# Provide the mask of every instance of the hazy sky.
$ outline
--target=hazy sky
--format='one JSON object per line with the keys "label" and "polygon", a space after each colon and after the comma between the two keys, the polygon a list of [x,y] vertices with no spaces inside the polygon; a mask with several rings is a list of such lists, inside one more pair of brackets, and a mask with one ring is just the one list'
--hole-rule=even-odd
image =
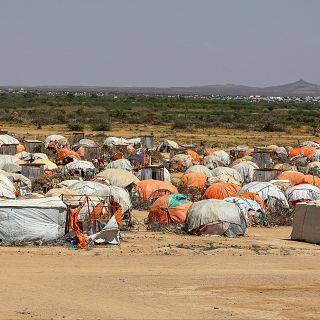
{"label": "hazy sky", "polygon": [[232,83],[261,86],[285,83],[302,79],[312,82],[320,83],[320,17],[320,0],[314,0],[0,0],[0,85],[63,85],[148,86],[181,86]]}

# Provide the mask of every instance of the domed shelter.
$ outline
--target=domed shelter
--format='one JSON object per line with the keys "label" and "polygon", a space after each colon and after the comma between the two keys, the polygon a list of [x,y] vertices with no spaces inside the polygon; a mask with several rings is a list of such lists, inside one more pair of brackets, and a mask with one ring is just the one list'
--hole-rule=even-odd
{"label": "domed shelter", "polygon": [[200,173],[205,174],[208,178],[212,177],[212,174],[210,170],[206,167],[202,165],[196,165],[189,167],[186,171],[185,173]]}
{"label": "domed shelter", "polygon": [[211,169],[211,173],[213,177],[223,175],[227,175],[242,183],[243,181],[243,179],[241,175],[238,171],[233,168],[225,167],[218,167],[212,170]]}
{"label": "domed shelter", "polygon": [[305,179],[304,181],[305,176],[303,173],[296,171],[284,171],[286,172],[282,172],[277,178],[277,180],[286,180],[290,181],[292,185],[296,185],[304,183]]}
{"label": "domed shelter", "polygon": [[209,187],[208,187],[203,196],[204,199],[224,199],[228,197],[232,197],[235,196],[240,189],[240,187],[230,183],[224,182],[220,182],[214,184]]}
{"label": "domed shelter", "polygon": [[230,176],[225,174],[224,174],[209,178],[208,179],[206,183],[207,186],[210,186],[216,183],[221,182],[225,182],[230,183],[237,186],[241,187],[242,184],[237,180]]}
{"label": "domed shelter", "polygon": [[182,172],[184,171],[193,165],[192,161],[192,157],[190,155],[182,154],[176,154],[175,157],[174,155],[170,161],[170,167],[175,169],[178,171]]}
{"label": "domed shelter", "polygon": [[277,203],[278,204],[283,208],[289,208],[289,205],[285,196],[283,192],[276,186],[268,182],[251,182],[251,183],[244,185],[238,193],[240,194],[248,192],[257,193],[258,193],[265,203],[272,200],[273,199],[275,199]]}
{"label": "domed shelter", "polygon": [[118,202],[122,208],[122,212],[123,214],[131,210],[132,209],[132,205],[129,193],[126,189],[116,186],[111,185],[109,186],[105,186],[105,188],[104,189],[100,189],[94,192],[92,195],[98,197],[107,197],[111,196],[115,199],[114,200]]}
{"label": "domed shelter", "polygon": [[133,168],[129,160],[125,159],[117,159],[119,160],[111,161],[107,166],[108,170],[109,168],[122,169],[130,172],[134,169]]}
{"label": "domed shelter", "polygon": [[203,189],[205,186],[208,178],[205,174],[201,173],[185,173],[180,180],[179,185],[182,188],[192,188]]}
{"label": "domed shelter", "polygon": [[238,164],[234,165],[232,168],[238,172],[240,174],[242,182],[249,183],[253,181],[254,177],[254,170],[259,168],[259,167],[252,162],[250,161],[243,161]]}
{"label": "domed shelter", "polygon": [[203,165],[207,167],[207,168],[211,170],[218,167],[223,167],[224,165],[224,164],[221,160],[221,159],[213,155],[207,155],[209,156],[205,156],[203,160]]}
{"label": "domed shelter", "polygon": [[105,178],[113,185],[124,188],[126,188],[133,184],[139,183],[139,179],[134,175],[132,173],[122,169],[118,169],[110,168],[111,169],[106,169],[98,174],[96,177],[100,177]]}
{"label": "domed shelter", "polygon": [[94,192],[98,190],[102,190],[106,189],[107,186],[104,185],[100,183],[93,181],[80,181],[76,183],[71,185],[70,188],[70,189],[74,190],[77,195],[93,195]]}
{"label": "domed shelter", "polygon": [[245,235],[247,227],[246,225],[245,218],[241,216],[241,212],[239,208],[236,204],[225,201],[223,200],[210,199],[206,200],[202,200],[198,202],[194,202],[190,207],[187,214],[186,225],[188,232],[195,234],[206,235],[224,235],[230,237]]}
{"label": "domed shelter", "polygon": [[184,224],[187,214],[188,210],[192,204],[184,195],[180,194],[174,194],[170,195],[165,195],[159,198],[154,202],[150,208],[148,218],[148,224],[155,224],[162,223],[166,224],[171,223],[175,223]]}
{"label": "domed shelter", "polygon": [[138,195],[140,199],[147,201],[147,200],[151,200],[153,201],[163,195],[168,194],[177,194],[178,192],[177,188],[170,183],[168,182],[156,180],[148,179],[150,180],[143,180],[136,183],[136,190]]}
{"label": "domed shelter", "polygon": [[319,161],[315,161],[313,162],[312,162],[307,165],[306,172],[307,173],[311,175],[313,175],[319,177],[320,177],[320,163]]}
{"label": "domed shelter", "polygon": [[77,171],[82,170],[86,171],[87,170],[93,170],[94,172],[95,168],[94,166],[91,162],[82,160],[77,160],[72,162],[71,162],[65,165],[64,169],[65,173],[68,173],[74,170]]}
{"label": "domed shelter", "polygon": [[317,200],[320,198],[320,189],[317,187],[313,185],[307,184],[300,184],[288,189],[286,192],[286,195],[288,202],[294,205],[299,202],[301,202]]}
{"label": "domed shelter", "polygon": [[226,152],[223,150],[217,150],[219,151],[214,151],[211,155],[216,157],[220,159],[223,164],[227,166],[228,165],[229,165],[231,161],[230,160],[230,155]]}

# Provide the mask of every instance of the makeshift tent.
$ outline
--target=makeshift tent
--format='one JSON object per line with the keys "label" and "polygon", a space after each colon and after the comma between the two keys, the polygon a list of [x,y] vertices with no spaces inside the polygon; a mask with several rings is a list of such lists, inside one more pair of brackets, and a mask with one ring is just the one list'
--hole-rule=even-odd
{"label": "makeshift tent", "polygon": [[73,159],[79,160],[81,159],[80,155],[76,152],[72,150],[66,149],[68,148],[62,148],[64,149],[59,149],[56,154],[56,161],[58,162],[62,162],[66,159],[68,158]]}
{"label": "makeshift tent", "polygon": [[259,225],[265,225],[265,215],[263,207],[257,202],[253,200],[244,198],[233,197],[229,197],[224,199],[224,200],[228,202],[235,203],[244,214],[246,218],[247,224],[249,226],[258,224]]}
{"label": "makeshift tent", "polygon": [[282,172],[277,178],[277,180],[286,180],[290,181],[292,185],[296,185],[304,183],[304,174],[300,172],[296,171],[284,171],[286,172]]}
{"label": "makeshift tent", "polygon": [[313,185],[307,184],[300,184],[288,189],[286,192],[286,196],[289,203],[294,204],[298,202],[308,201],[317,200],[320,198],[320,189],[317,187]]}
{"label": "makeshift tent", "polygon": [[120,137],[121,138],[115,137],[107,137],[104,142],[103,145],[106,146],[111,147],[116,144],[122,144],[124,145],[129,144],[128,140],[124,138]]}
{"label": "makeshift tent", "polygon": [[109,168],[111,169],[106,169],[98,174],[97,177],[99,177],[106,178],[111,184],[119,187],[126,188],[132,184],[136,184],[139,180],[136,176],[129,172],[125,170],[121,169],[117,169]]}
{"label": "makeshift tent", "polygon": [[315,201],[307,203],[300,203],[296,205],[293,218],[293,227],[291,235],[291,239],[294,240],[304,241],[312,243],[320,244],[320,201]]}
{"label": "makeshift tent", "polygon": [[196,165],[189,167],[186,171],[186,173],[201,173],[205,174],[208,178],[212,177],[212,174],[210,170],[206,167],[202,165]]}
{"label": "makeshift tent", "polygon": [[157,199],[150,208],[148,218],[148,224],[163,223],[178,223],[182,224],[185,222],[188,209],[189,209],[192,204],[184,195],[180,194],[174,194],[170,195],[165,195]]}
{"label": "makeshift tent", "polygon": [[230,176],[225,174],[224,174],[209,178],[208,179],[206,183],[207,186],[210,186],[216,183],[221,182],[225,182],[230,183],[234,185],[241,186],[241,183]]}
{"label": "makeshift tent", "polygon": [[35,164],[44,165],[44,169],[47,170],[52,171],[57,169],[58,168],[56,164],[51,161],[47,159],[38,159],[33,162],[33,164]]}
{"label": "makeshift tent", "polygon": [[70,188],[70,189],[74,190],[77,195],[92,195],[95,191],[99,190],[103,190],[106,189],[107,186],[104,185],[98,182],[92,181],[80,181],[76,183],[71,185]]}
{"label": "makeshift tent", "polygon": [[223,167],[224,165],[224,164],[221,160],[221,158],[219,158],[213,155],[207,155],[209,156],[205,156],[203,160],[203,165],[207,167],[207,168],[211,170],[212,169],[219,167]]}
{"label": "makeshift tent", "polygon": [[90,139],[81,139],[80,141],[79,139],[78,145],[88,147],[95,147],[98,145],[95,143],[96,142]]}
{"label": "makeshift tent", "polygon": [[206,182],[208,178],[205,174],[201,173],[187,173],[183,175],[179,183],[180,187],[185,188],[194,188],[201,189],[205,187]]}
{"label": "makeshift tent", "polygon": [[254,192],[247,192],[243,193],[238,193],[236,196],[236,197],[241,198],[252,200],[256,202],[262,207],[264,211],[267,211],[267,207],[264,202],[264,201],[260,196],[258,193]]}
{"label": "makeshift tent", "polygon": [[203,196],[204,199],[222,199],[235,196],[240,189],[240,187],[226,182],[220,182],[212,185],[208,187]]}
{"label": "makeshift tent", "polygon": [[223,150],[217,150],[219,151],[214,151],[211,155],[216,157],[220,159],[223,163],[225,165],[229,165],[230,163],[230,157],[228,153],[227,153]]}
{"label": "makeshift tent", "polygon": [[171,166],[177,166],[178,171],[183,171],[192,166],[192,158],[190,155],[182,154],[177,154],[173,156],[171,160]]}
{"label": "makeshift tent", "polygon": [[98,197],[106,197],[113,196],[115,200],[116,201],[121,205],[123,214],[132,209],[132,205],[131,201],[130,196],[127,190],[123,188],[111,185],[107,186],[103,189],[98,190],[93,193],[92,195]]}
{"label": "makeshift tent", "polygon": [[218,167],[212,170],[211,171],[212,177],[219,176],[223,174],[223,175],[227,175],[242,183],[243,181],[243,179],[241,175],[238,171],[233,168],[225,167]]}
{"label": "makeshift tent", "polygon": [[320,176],[320,163],[319,161],[316,161],[312,162],[307,165],[306,172],[309,174],[314,175],[318,177]]}
{"label": "makeshift tent", "polygon": [[239,208],[236,204],[221,200],[210,199],[208,200],[203,200],[192,204],[188,211],[186,221],[187,230],[192,233],[198,234],[215,235],[225,235],[229,237],[244,235],[246,232],[246,225],[244,217],[241,217],[241,212]]}
{"label": "makeshift tent", "polygon": [[148,179],[150,180],[144,180],[137,182],[136,186],[136,190],[140,199],[147,200],[154,196],[155,193],[159,191],[159,193],[156,198],[157,198],[162,195],[162,192],[166,192],[167,191],[171,193],[172,194],[177,194],[178,192],[177,188],[170,183],[168,182],[156,180]]}
{"label": "makeshift tent", "polygon": [[5,145],[19,145],[19,141],[15,138],[9,135],[5,134],[6,135],[0,135],[0,146]]}
{"label": "makeshift tent", "polygon": [[198,153],[190,149],[187,149],[186,153],[192,157],[192,160],[193,164],[199,164],[201,161],[201,159]]}
{"label": "makeshift tent", "polygon": [[261,198],[265,201],[271,200],[272,198],[276,200],[283,208],[289,208],[289,206],[285,196],[283,192],[276,186],[270,183],[266,182],[251,182],[251,183],[244,185],[238,193],[240,194],[248,192],[258,193]]}
{"label": "makeshift tent", "polygon": [[42,198],[23,200],[8,200],[0,201],[0,238],[3,244],[13,244],[17,242],[23,243],[36,242],[44,243],[53,241],[58,239],[64,235],[67,210],[66,206],[58,197],[54,197],[50,198]]}
{"label": "makeshift tent", "polygon": [[74,161],[69,163],[65,165],[64,170],[67,173],[73,170],[93,170],[94,172],[95,168],[94,166],[91,162],[82,160],[76,160]]}
{"label": "makeshift tent", "polygon": [[59,183],[58,186],[58,187],[62,188],[64,187],[69,188],[73,185],[79,182],[79,180],[71,179],[69,180],[65,180]]}
{"label": "makeshift tent", "polygon": [[[232,168],[237,171],[240,175],[242,179],[241,181],[247,183],[248,183],[252,182],[254,177],[254,170],[258,168],[253,162],[247,161],[242,161],[242,162],[238,164],[233,166]],[[252,165],[253,164],[255,165]]]}
{"label": "makeshift tent", "polygon": [[113,161],[108,164],[107,167],[107,168],[111,168],[120,169],[126,170],[130,172],[134,169],[133,168],[129,160],[125,159],[119,159],[114,161]]}
{"label": "makeshift tent", "polygon": [[175,141],[169,140],[163,140],[159,145],[156,150],[163,153],[164,152],[168,153],[173,149],[177,149],[179,146]]}
{"label": "makeshift tent", "polygon": [[52,142],[62,146],[64,146],[68,145],[68,139],[61,135],[49,135],[45,140],[45,148],[46,148],[50,147],[50,143],[52,143]]}
{"label": "makeshift tent", "polygon": [[305,156],[310,159],[313,155],[317,149],[315,147],[303,146],[304,147],[294,148],[290,149],[289,155],[290,157],[294,157],[300,155]]}

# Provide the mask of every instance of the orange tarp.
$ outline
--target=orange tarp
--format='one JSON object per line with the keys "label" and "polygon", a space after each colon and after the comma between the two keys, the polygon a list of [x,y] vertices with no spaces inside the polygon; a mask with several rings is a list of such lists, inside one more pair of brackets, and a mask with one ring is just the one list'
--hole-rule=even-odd
{"label": "orange tarp", "polygon": [[138,182],[136,188],[140,198],[144,200],[148,200],[153,193],[158,190],[163,189],[169,190],[172,194],[177,194],[178,192],[177,188],[170,183],[168,182],[156,180],[148,179],[150,180],[143,180]]}
{"label": "orange tarp", "polygon": [[317,177],[310,175],[304,175],[304,181],[303,183],[307,184],[311,184],[316,186],[319,187],[320,187],[320,178],[318,177]]}
{"label": "orange tarp", "polygon": [[205,174],[201,173],[188,173],[183,175],[179,183],[180,187],[189,188],[194,187],[192,188],[197,188],[201,189],[205,187],[205,184],[207,180],[207,176]]}
{"label": "orange tarp", "polygon": [[290,181],[292,185],[296,185],[305,183],[304,180],[305,176],[303,173],[296,171],[283,171],[277,178],[277,180],[288,180]]}
{"label": "orange tarp", "polygon": [[302,146],[304,147],[294,148],[290,149],[289,157],[294,157],[300,155],[307,156],[305,157],[311,158],[313,154],[314,154],[317,149],[314,147],[306,146]]}
{"label": "orange tarp", "polygon": [[203,196],[204,199],[224,199],[228,197],[234,197],[240,189],[240,187],[236,185],[230,183],[224,182],[217,182],[219,183],[215,183],[208,188],[205,192]]}
{"label": "orange tarp", "polygon": [[157,199],[150,208],[148,219],[148,223],[168,223],[173,222],[180,223],[184,223],[186,219],[187,211],[193,203],[189,201],[184,203],[173,207],[168,207],[168,199],[171,195],[166,195]]}
{"label": "orange tarp", "polygon": [[190,149],[189,148],[186,152],[188,156],[189,154],[192,158],[192,160],[193,164],[198,163],[202,162],[201,161],[201,159],[198,153]]}
{"label": "orange tarp", "polygon": [[56,154],[56,161],[62,161],[66,158],[69,157],[74,158],[79,160],[81,159],[79,154],[77,152],[64,148],[63,149],[59,149]]}
{"label": "orange tarp", "polygon": [[84,202],[73,211],[70,207],[69,209],[70,225],[71,227],[74,231],[76,235],[78,240],[78,244],[79,248],[84,249],[88,247],[87,241],[84,235],[81,231],[78,225],[78,217],[81,210],[87,202],[88,200],[88,198],[86,197]]}

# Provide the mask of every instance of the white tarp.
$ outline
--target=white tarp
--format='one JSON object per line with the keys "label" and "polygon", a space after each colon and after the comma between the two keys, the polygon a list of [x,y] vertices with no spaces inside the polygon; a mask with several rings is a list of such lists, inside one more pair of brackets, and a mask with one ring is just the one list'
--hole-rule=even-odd
{"label": "white tarp", "polygon": [[48,242],[56,240],[64,235],[67,209],[66,205],[57,197],[53,197],[49,198],[43,198],[23,200],[8,200],[0,201],[0,238],[3,243],[8,244],[12,244],[16,242],[26,242],[26,243],[39,241],[42,242]]}
{"label": "white tarp", "polygon": [[119,160],[112,161],[108,164],[106,168],[108,168],[121,169],[126,170],[130,172],[134,169],[133,168],[129,160],[125,159],[117,159]]}
{"label": "white tarp", "polygon": [[18,145],[19,143],[19,141],[15,138],[9,135],[0,135],[0,146],[4,144],[7,145]]}
{"label": "white tarp", "polygon": [[115,218],[115,216],[112,216],[104,228],[99,232],[88,237],[88,238],[92,240],[96,243],[103,243],[114,244],[116,245],[120,243],[120,233],[118,224]]}

